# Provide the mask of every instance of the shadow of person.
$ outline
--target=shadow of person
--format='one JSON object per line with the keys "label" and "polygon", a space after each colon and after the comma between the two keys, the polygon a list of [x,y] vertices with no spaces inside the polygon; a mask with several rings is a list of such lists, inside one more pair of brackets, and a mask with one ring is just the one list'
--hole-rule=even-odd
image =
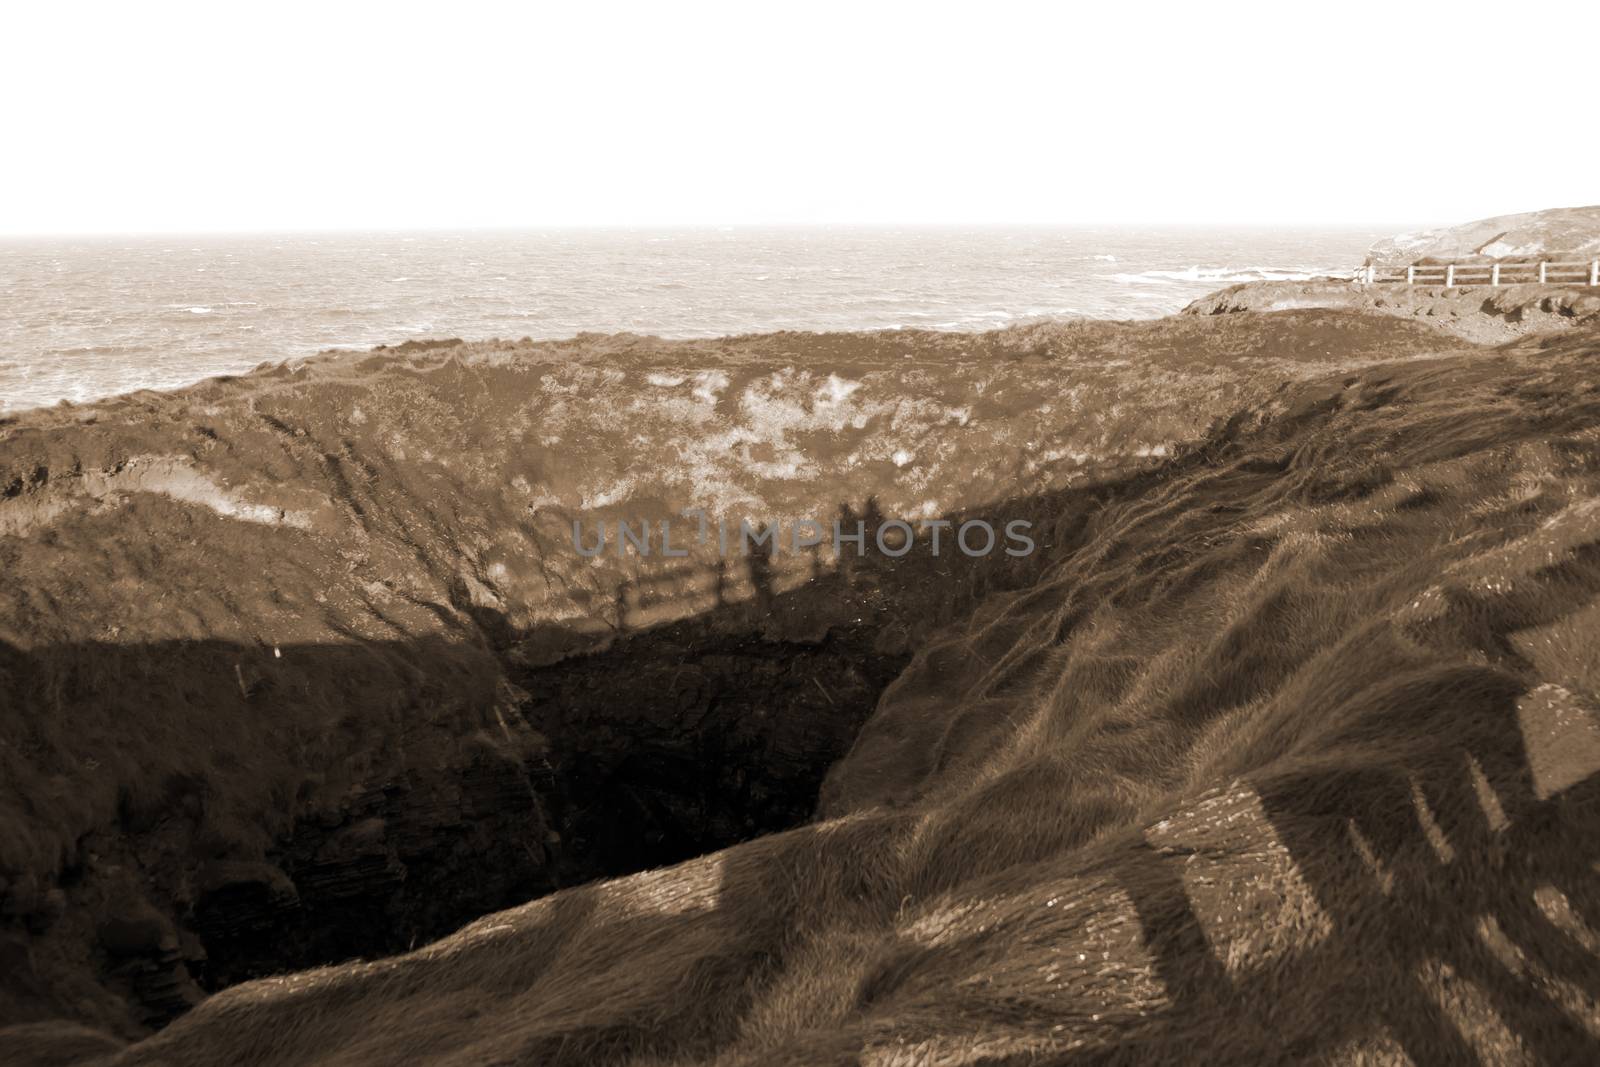
{"label": "shadow of person", "polygon": [[714,580],[713,589],[716,609],[722,609],[728,605],[728,584],[726,559],[719,557],[714,568]]}
{"label": "shadow of person", "polygon": [[[754,591],[754,603],[756,611],[764,617],[772,613],[775,600],[773,573],[779,533],[776,527],[763,524],[755,536],[743,545],[748,575]],[[751,552],[751,542],[754,542],[755,551]]]}
{"label": "shadow of person", "polygon": [[614,608],[616,619],[616,628],[619,634],[629,632],[629,617],[631,613],[634,596],[634,582],[629,579],[619,583],[615,591]]}

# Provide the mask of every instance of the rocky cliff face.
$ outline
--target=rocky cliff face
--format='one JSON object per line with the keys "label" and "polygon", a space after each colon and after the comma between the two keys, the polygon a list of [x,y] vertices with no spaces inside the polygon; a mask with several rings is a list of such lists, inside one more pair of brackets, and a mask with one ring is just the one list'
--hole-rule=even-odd
{"label": "rocky cliff face", "polygon": [[1588,259],[1600,255],[1600,206],[1560,208],[1490,218],[1449,227],[1398,235],[1373,245],[1366,262],[1382,266],[1403,265],[1429,259],[1456,260],[1473,258],[1522,260],[1543,258]]}

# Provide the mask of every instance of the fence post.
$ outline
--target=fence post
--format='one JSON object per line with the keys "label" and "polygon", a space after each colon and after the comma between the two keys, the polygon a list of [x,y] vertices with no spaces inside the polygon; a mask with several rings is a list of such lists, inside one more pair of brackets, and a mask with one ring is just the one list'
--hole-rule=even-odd
{"label": "fence post", "polygon": [[1407,275],[1406,280],[1408,285],[1414,285],[1415,281],[1415,265],[1408,265],[1407,270]]}
{"label": "fence post", "polygon": [[1589,286],[1600,286],[1600,260],[1591,261],[1590,267],[1589,282]]}
{"label": "fence post", "polygon": [[1538,280],[1540,284],[1546,284],[1547,266],[1546,261],[1540,261],[1538,265]]}
{"label": "fence post", "polygon": [[1445,286],[1448,288],[1454,286],[1455,264],[1449,264],[1446,268]]}
{"label": "fence post", "polygon": [[1498,286],[1500,283],[1500,263],[1494,263],[1491,269],[1491,286]]}

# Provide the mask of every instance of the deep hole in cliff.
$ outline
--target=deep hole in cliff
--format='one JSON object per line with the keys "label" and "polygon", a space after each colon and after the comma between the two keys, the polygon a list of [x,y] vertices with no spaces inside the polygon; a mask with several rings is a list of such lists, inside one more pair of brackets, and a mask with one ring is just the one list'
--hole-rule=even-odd
{"label": "deep hole in cliff", "polygon": [[[488,763],[455,781],[392,785],[357,797],[336,820],[300,822],[273,858],[271,877],[224,871],[200,899],[189,924],[200,943],[187,966],[201,987],[211,992],[246,979],[339,961],[396,954],[447,934],[468,921],[570,885],[667,865],[804,822],[813,815],[824,774],[844,754],[882,691],[910,659],[906,651],[883,651],[876,624],[832,628],[815,641],[773,640],[748,627],[719,627],[714,620],[696,619],[623,638],[604,651],[541,667],[507,666],[510,677],[528,696],[522,708],[530,724],[549,741],[548,756],[521,768]],[[162,1023],[186,1007],[170,990],[171,979],[158,968],[131,976],[132,991]],[[474,812],[467,825],[440,812]]]}
{"label": "deep hole in cliff", "polygon": [[[521,724],[539,741],[537,751],[514,759],[487,747],[481,757],[374,778],[365,775],[341,805],[298,819],[260,863],[199,860],[192,905],[178,917],[180,945],[138,944],[112,975],[146,1025],[163,1026],[209,993],[246,980],[354,959],[379,959],[425,945],[484,915],[572,886],[669,865],[805,823],[814,816],[825,776],[846,754],[887,687],[904,671],[923,635],[965,617],[993,592],[1029,585],[1062,541],[1075,538],[1107,488],[1074,489],[1071,502],[1045,496],[1004,503],[999,514],[1033,517],[1041,551],[1018,558],[999,552],[978,559],[919,550],[900,559],[868,554],[823,567],[813,559],[799,583],[777,591],[767,568],[745,562],[751,578],[744,593],[724,599],[720,584],[715,607],[673,622],[626,630],[602,646],[564,644],[573,634],[556,627],[557,655],[528,656],[536,635],[515,630],[501,614],[456,603],[495,655]],[[401,648],[434,687],[450,686],[448,658],[423,648]],[[175,795],[155,805],[163,813],[182,809],[187,801]]]}
{"label": "deep hole in cliff", "polygon": [[[249,978],[345,960],[393,955],[447,935],[475,918],[568,887],[672,864],[810,821],[828,770],[844,757],[887,686],[908,666],[919,635],[963,617],[992,591],[1020,587],[1036,576],[1056,536],[1079,528],[1088,507],[1064,509],[1074,519],[1051,533],[1036,529],[1043,551],[1026,557],[940,555],[923,549],[899,559],[870,553],[828,568],[812,562],[802,583],[777,592],[765,568],[750,563],[750,595],[678,621],[623,633],[604,648],[565,658],[531,660],[519,652],[533,642],[498,615],[460,604],[496,649],[525,723],[545,742],[541,754],[519,765],[488,759],[453,779],[392,783],[359,795],[325,821],[301,820],[262,876],[223,874],[200,896],[187,924],[202,943],[187,966],[202,988],[213,991]],[[183,1009],[159,978],[134,992],[160,1023]],[[1041,516],[1064,511],[1058,499],[1007,503],[1007,514]]]}

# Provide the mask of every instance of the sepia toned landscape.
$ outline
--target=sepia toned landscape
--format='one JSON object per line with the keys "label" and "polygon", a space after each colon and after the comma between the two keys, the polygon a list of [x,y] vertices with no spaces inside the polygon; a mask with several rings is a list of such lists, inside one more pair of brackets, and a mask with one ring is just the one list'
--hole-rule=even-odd
{"label": "sepia toned landscape", "polygon": [[[265,364],[243,375],[0,416],[0,1024],[0,1061],[9,1064],[433,1064],[1588,1063],[1600,1055],[1600,290],[1581,283],[1433,286],[1323,279],[1244,282],[1163,319],[1036,322],[988,332],[767,333],[697,341],[586,333],[565,341],[430,340]],[[1383,245],[1460,263],[1593,254],[1592,207]],[[581,551],[573,527],[692,530],[694,512],[786,531],[803,519],[868,531],[863,547],[779,538],[756,552],[691,537],[678,552]],[[1027,553],[935,551],[931,535],[975,522],[1030,531]],[[916,541],[887,550],[869,534],[894,520]]]}

